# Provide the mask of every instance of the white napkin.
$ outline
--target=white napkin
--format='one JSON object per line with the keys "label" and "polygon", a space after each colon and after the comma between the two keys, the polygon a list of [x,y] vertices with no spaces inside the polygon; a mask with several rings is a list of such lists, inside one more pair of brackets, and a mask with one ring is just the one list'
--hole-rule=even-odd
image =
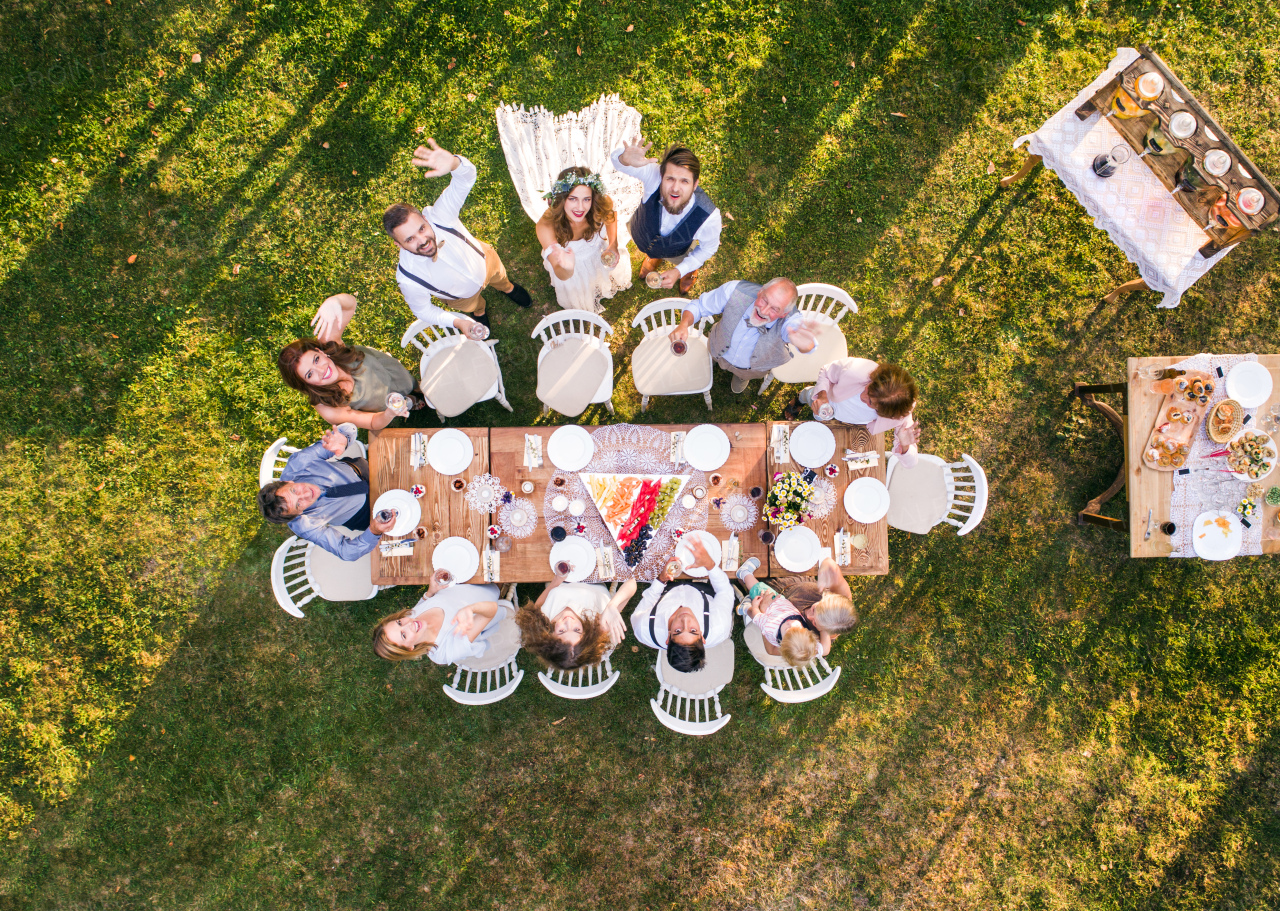
{"label": "white napkin", "polygon": [[841,529],[836,532],[834,539],[834,559],[838,566],[848,566],[851,562],[851,537]]}
{"label": "white napkin", "polygon": [[737,570],[739,566],[740,550],[740,542],[735,535],[731,535],[727,541],[722,542],[722,559],[721,568],[726,572],[733,572]]}
{"label": "white napkin", "polygon": [[878,463],[880,457],[878,453],[870,453],[870,454],[850,460],[847,464],[850,471],[855,472],[875,467]]}
{"label": "white napkin", "polygon": [[685,461],[683,447],[686,433],[678,431],[671,433],[670,461],[677,465]]}
{"label": "white napkin", "polygon": [[486,545],[483,561],[483,578],[485,582],[496,582],[500,581],[500,563],[501,553]]}
{"label": "white napkin", "polygon": [[790,461],[789,442],[789,428],[783,425],[774,425],[772,433],[772,444],[775,456],[775,461],[780,463]]}
{"label": "white napkin", "polygon": [[403,556],[412,554],[415,541],[413,538],[405,538],[392,541],[384,541],[379,543],[379,548],[381,556]]}
{"label": "white napkin", "polygon": [[601,547],[596,549],[596,556],[597,576],[600,581],[607,581],[616,578],[616,570],[613,559],[611,547]]}
{"label": "white napkin", "polygon": [[538,434],[526,434],[523,467],[530,469],[537,469],[543,467],[542,437]]}

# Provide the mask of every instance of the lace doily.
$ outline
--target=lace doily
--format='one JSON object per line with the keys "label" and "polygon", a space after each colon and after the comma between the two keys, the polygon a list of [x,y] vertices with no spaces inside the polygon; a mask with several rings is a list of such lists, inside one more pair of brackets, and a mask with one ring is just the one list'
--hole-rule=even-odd
{"label": "lace doily", "polygon": [[[1193,439],[1185,467],[1193,470],[1185,475],[1174,472],[1171,502],[1171,519],[1177,527],[1171,541],[1174,547],[1172,557],[1195,557],[1191,536],[1192,524],[1196,516],[1208,510],[1221,508],[1233,513],[1251,482],[1237,480],[1228,472],[1213,470],[1226,468],[1223,458],[1208,458],[1208,454],[1221,448],[1200,431]],[[1172,365],[1180,369],[1200,371],[1216,375],[1216,369],[1221,367],[1223,378],[1215,381],[1209,408],[1227,398],[1225,377],[1232,367],[1241,362],[1258,360],[1255,354],[1233,355],[1213,355],[1202,353]],[[1243,544],[1240,555],[1260,555],[1262,551],[1262,517],[1250,518],[1251,526],[1243,528]],[[1244,411],[1254,417],[1247,426],[1256,427],[1256,409],[1250,408]]]}
{"label": "lace doily", "polygon": [[516,498],[511,503],[503,504],[498,513],[498,520],[503,530],[512,537],[521,539],[529,537],[537,527],[538,521],[537,508],[533,502],[525,498]]}
{"label": "lace doily", "polygon": [[[758,508],[756,503],[743,493],[729,495],[720,510],[720,518],[725,527],[732,531],[741,533],[746,532],[754,528],[758,515]],[[742,518],[735,520],[734,515],[736,511]]]}
{"label": "lace doily", "polygon": [[1164,294],[1160,307],[1176,307],[1183,293],[1230,251],[1230,246],[1206,260],[1198,251],[1210,239],[1136,155],[1107,180],[1097,177],[1090,167],[1095,156],[1125,142],[1106,117],[1098,111],[1082,122],[1074,116],[1077,108],[1140,55],[1132,48],[1119,48],[1109,67],[1078,95],[1031,134],[1015,139],[1014,149],[1029,141],[1030,153],[1042,156],[1045,167],[1053,170],[1066,187],[1133,264],[1149,287]]}
{"label": "lace doily", "polygon": [[494,510],[506,491],[498,478],[486,473],[473,478],[467,486],[464,496],[469,507],[475,511],[487,513]]}
{"label": "lace doily", "polygon": [[815,492],[809,501],[809,511],[813,519],[821,519],[831,514],[836,504],[836,489],[834,485],[827,477],[818,476],[812,483]]}
{"label": "lace doily", "polygon": [[[709,505],[707,496],[695,501],[694,508],[685,508],[679,500],[672,505],[660,528],[655,531],[641,561],[634,567],[628,566],[611,533],[601,518],[589,492],[576,472],[557,472],[546,491],[544,502],[544,521],[548,531],[558,525],[572,533],[577,524],[585,526],[584,537],[595,547],[607,547],[612,550],[617,578],[624,580],[630,578],[646,581],[654,579],[674,551],[676,542],[674,531],[705,530]],[[670,434],[654,428],[627,424],[600,427],[592,433],[595,450],[592,460],[582,471],[590,473],[655,474],[689,475],[680,499],[696,485],[706,486],[706,476],[702,471],[684,466],[679,468],[669,459],[671,445]],[[562,494],[567,500],[582,499],[587,505],[584,515],[579,518],[553,508],[553,500]],[[556,487],[555,479],[564,479],[563,486]],[[599,581],[594,573],[587,581]]]}

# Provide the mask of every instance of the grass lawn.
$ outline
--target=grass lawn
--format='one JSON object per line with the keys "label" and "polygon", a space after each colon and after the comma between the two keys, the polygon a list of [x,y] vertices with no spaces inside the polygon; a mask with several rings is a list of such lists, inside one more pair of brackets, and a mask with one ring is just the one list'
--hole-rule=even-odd
{"label": "grass lawn", "polygon": [[[0,11],[0,372],[0,831],[0,908],[781,908],[1255,909],[1280,906],[1280,635],[1276,561],[1129,561],[1124,535],[1072,524],[1073,513],[1112,480],[1123,455],[1113,431],[1065,396],[1073,381],[1118,382],[1128,355],[1277,351],[1280,326],[1276,232],[1243,243],[1169,311],[1149,292],[1106,306],[1100,294],[1136,272],[1058,181],[1043,170],[1005,192],[995,182],[1019,160],[1009,146],[1087,84],[1119,47],[1151,43],[1274,180],[1280,176],[1280,8],[1270,0],[1156,2],[725,0],[468,3],[397,0],[21,0]],[[462,416],[468,426],[535,422],[533,324],[555,306],[531,228],[508,178],[492,114],[500,101],[575,110],[612,91],[641,110],[649,139],[688,142],[703,156],[703,185],[726,213],[723,243],[700,285],[779,274],[846,287],[861,307],[846,326],[851,352],[902,363],[919,379],[926,450],[976,456],[992,481],[987,519],[971,536],[890,534],[891,573],[852,584],[864,620],[834,651],[844,675],[831,698],[796,708],[766,702],[745,648],[723,700],[733,722],[708,740],[675,737],[651,717],[651,652],[619,650],[620,684],[583,705],[553,698],[528,674],[514,698],[472,710],[444,698],[442,668],[377,662],[367,643],[372,622],[420,594],[400,588],[355,605],[311,604],[305,623],[286,616],[272,600],[267,569],[282,532],[262,524],[252,505],[258,457],[273,438],[314,439],[322,424],[274,372],[274,357],[329,293],[351,290],[363,303],[347,338],[393,351],[411,316],[398,295],[379,213],[392,200],[432,201],[444,186],[411,168],[408,152],[428,135],[476,162],[481,175],[463,217],[539,300],[528,313],[495,296],[491,309],[513,415],[490,402]],[[619,421],[640,415],[628,367],[630,317],[653,296],[641,283],[611,301]],[[795,388],[733,397],[722,373],[713,391],[719,421],[777,417]],[[647,417],[662,423],[702,420],[700,396],[655,401]]]}

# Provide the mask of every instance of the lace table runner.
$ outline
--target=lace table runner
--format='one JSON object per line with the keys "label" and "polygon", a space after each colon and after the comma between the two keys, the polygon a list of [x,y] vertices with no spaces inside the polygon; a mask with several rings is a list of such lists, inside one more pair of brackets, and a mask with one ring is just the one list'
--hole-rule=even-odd
{"label": "lace table runner", "polygon": [[[1230,474],[1214,470],[1227,467],[1224,458],[1208,458],[1209,453],[1222,448],[1221,444],[1214,443],[1203,430],[1195,435],[1185,467],[1193,470],[1188,474],[1174,473],[1173,490],[1171,500],[1171,518],[1177,527],[1171,542],[1175,549],[1171,557],[1195,557],[1192,541],[1192,523],[1196,516],[1208,510],[1221,509],[1233,512],[1243,497],[1250,482],[1237,480]],[[1241,362],[1258,360],[1255,354],[1231,355],[1214,355],[1202,353],[1172,365],[1179,369],[1209,373],[1215,377],[1214,392],[1210,399],[1210,407],[1227,398],[1225,377],[1232,367]],[[1260,516],[1251,521],[1252,527],[1244,527],[1242,555],[1260,555],[1262,551],[1262,524]],[[1246,409],[1246,414],[1255,416],[1247,426],[1256,427],[1256,409]],[[1222,378],[1217,378],[1217,369],[1222,371]]]}
{"label": "lace table runner", "polygon": [[1062,182],[1132,263],[1150,288],[1165,294],[1159,307],[1176,308],[1183,293],[1230,251],[1230,246],[1207,259],[1199,255],[1199,248],[1210,240],[1136,154],[1109,179],[1098,178],[1090,167],[1095,156],[1125,142],[1101,111],[1081,122],[1074,114],[1077,108],[1140,55],[1133,48],[1119,48],[1109,68],[1033,133],[1017,138],[1014,149],[1029,141],[1030,153],[1042,156],[1045,167],[1054,171]]}
{"label": "lace table runner", "polygon": [[[583,535],[594,548],[606,547],[612,551],[617,579],[654,580],[674,551],[676,545],[675,530],[705,530],[707,521],[709,499],[705,496],[697,501],[692,509],[685,509],[678,500],[671,508],[659,529],[655,531],[641,560],[635,567],[628,566],[612,535],[600,516],[588,491],[577,472],[557,471],[552,483],[548,484],[544,502],[544,517],[548,532],[555,526],[562,526],[572,534],[579,523],[586,528]],[[644,426],[619,424],[599,428],[591,434],[596,448],[592,460],[582,471],[589,473],[654,474],[690,475],[681,493],[681,498],[695,487],[707,485],[706,474],[685,464],[679,467],[670,459],[671,433]],[[584,514],[578,517],[553,509],[553,501],[560,494],[569,500],[580,499],[587,505]],[[556,486],[554,479],[565,479],[562,486]],[[594,572],[587,581],[600,581]]]}

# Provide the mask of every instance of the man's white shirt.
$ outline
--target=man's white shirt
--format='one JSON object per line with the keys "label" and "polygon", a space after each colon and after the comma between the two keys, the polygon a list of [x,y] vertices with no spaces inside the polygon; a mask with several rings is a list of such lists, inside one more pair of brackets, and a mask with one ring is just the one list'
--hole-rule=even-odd
{"label": "man's white shirt", "polygon": [[[458,156],[459,164],[453,171],[450,182],[433,205],[422,208],[423,217],[433,226],[437,240],[437,255],[435,259],[400,249],[399,265],[405,270],[457,299],[467,299],[478,293],[483,286],[487,272],[485,260],[479,243],[460,221],[460,212],[477,177],[476,167],[465,157]],[[398,269],[396,275],[402,295],[416,317],[432,325],[451,328],[459,313],[442,308],[429,290],[406,276]],[[474,245],[475,249],[456,235],[440,230],[441,225],[459,231]],[[450,300],[440,297],[441,302],[447,305]]]}
{"label": "man's white shirt", "polygon": [[[676,266],[682,277],[699,268],[718,250],[722,228],[722,216],[717,206],[695,233],[693,238],[698,244]],[[641,180],[643,187],[643,201],[647,201],[661,187],[660,165],[651,162],[638,169],[621,163],[620,159],[623,149],[613,151],[611,159],[614,166],[619,172]],[[679,215],[672,215],[660,202],[659,207],[660,216],[659,231],[662,236],[668,236],[692,210],[692,198]]]}
{"label": "man's white shirt", "polygon": [[[667,648],[668,624],[671,616],[682,607],[690,607],[703,631],[704,647],[709,649],[728,639],[732,631],[734,603],[734,592],[724,571],[718,567],[710,571],[708,579],[715,593],[710,605],[709,623],[704,624],[704,605],[702,593],[691,585],[676,585],[663,597],[664,583],[655,581],[646,590],[631,617],[633,631],[640,642],[649,647],[663,649]],[[653,637],[650,636],[650,619],[653,615]]]}

